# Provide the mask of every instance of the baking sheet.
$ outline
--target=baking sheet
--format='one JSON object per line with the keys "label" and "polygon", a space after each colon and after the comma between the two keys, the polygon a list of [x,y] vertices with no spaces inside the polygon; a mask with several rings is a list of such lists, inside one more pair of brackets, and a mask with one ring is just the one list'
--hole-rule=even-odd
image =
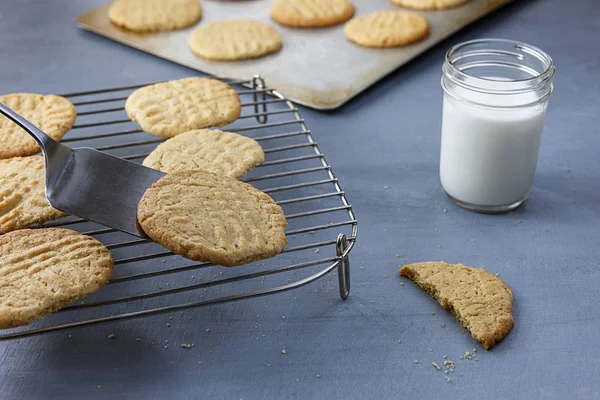
{"label": "baking sheet", "polygon": [[[425,40],[402,48],[374,49],[361,47],[349,42],[344,36],[343,24],[334,27],[317,29],[298,29],[282,27],[270,20],[269,11],[271,0],[227,1],[203,0],[204,14],[202,20],[195,26],[177,31],[141,34],[126,31],[111,24],[107,14],[109,3],[79,16],[77,23],[80,27],[125,44],[197,70],[222,78],[247,79],[257,74],[263,76],[269,86],[275,88],[285,96],[301,104],[317,109],[333,109],[340,106],[392,71],[403,65],[453,33],[512,0],[473,0],[466,5],[451,10],[420,12],[430,21],[430,35]],[[204,60],[193,54],[188,47],[188,37],[199,25],[223,19],[253,19],[272,24],[279,30],[283,38],[283,47],[280,52],[259,59],[230,62]],[[356,7],[356,15],[363,15],[377,10],[398,9],[386,0],[352,0]]]}

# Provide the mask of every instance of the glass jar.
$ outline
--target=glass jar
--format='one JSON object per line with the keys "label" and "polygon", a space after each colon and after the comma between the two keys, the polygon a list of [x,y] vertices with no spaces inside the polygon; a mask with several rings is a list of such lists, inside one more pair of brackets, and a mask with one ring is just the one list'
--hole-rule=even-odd
{"label": "glass jar", "polygon": [[552,60],[545,52],[533,46],[521,42],[498,39],[479,39],[456,45],[447,52],[441,82],[444,91],[440,167],[440,179],[445,192],[458,205],[473,211],[491,213],[507,212],[520,206],[529,196],[533,183],[548,100],[553,90],[552,79],[555,72]]}

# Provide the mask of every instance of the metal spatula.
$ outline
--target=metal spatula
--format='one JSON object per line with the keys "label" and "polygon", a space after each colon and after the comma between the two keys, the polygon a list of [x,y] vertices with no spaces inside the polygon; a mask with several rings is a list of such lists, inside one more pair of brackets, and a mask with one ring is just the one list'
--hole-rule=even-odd
{"label": "metal spatula", "polygon": [[147,237],[137,223],[136,213],[138,204],[146,189],[166,174],[90,148],[73,149],[57,142],[20,115],[0,102],[0,112],[13,121],[31,135],[40,146],[45,157],[46,173],[46,196],[50,204],[56,209],[141,237]]}

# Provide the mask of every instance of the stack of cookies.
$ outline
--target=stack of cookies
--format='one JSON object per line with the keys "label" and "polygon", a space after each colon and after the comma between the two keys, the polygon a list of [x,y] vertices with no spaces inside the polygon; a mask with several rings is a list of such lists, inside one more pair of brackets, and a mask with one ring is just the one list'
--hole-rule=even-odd
{"label": "stack of cookies", "polygon": [[[378,11],[374,13],[355,17],[355,7],[349,0],[276,0],[271,4],[270,15],[272,20],[287,28],[312,29],[329,27],[345,23],[344,32],[348,40],[361,46],[382,48],[404,46],[421,40],[429,34],[429,25],[427,19],[418,13],[395,9]],[[189,38],[189,48],[196,55],[207,60],[226,61],[244,60],[261,57],[277,52],[282,48],[282,36],[273,26],[254,20],[222,20],[205,24],[192,32]],[[199,0],[115,0],[109,8],[108,15],[110,20],[114,25],[133,32],[152,32],[186,28],[194,25],[202,19],[203,11]],[[389,0],[392,4],[419,10],[442,10],[462,5],[471,0]],[[384,0],[378,0],[383,4],[388,2]]]}

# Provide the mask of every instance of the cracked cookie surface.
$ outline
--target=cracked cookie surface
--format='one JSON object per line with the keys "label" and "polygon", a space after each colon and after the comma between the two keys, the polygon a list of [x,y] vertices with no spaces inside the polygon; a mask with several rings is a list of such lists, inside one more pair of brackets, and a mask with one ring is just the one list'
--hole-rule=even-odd
{"label": "cracked cookie surface", "polygon": [[495,275],[483,269],[469,267],[462,264],[449,264],[441,262],[426,262],[404,265],[399,271],[400,275],[409,278],[435,298],[444,308],[452,313],[464,327],[468,329],[474,338],[481,342],[484,348],[489,349],[504,338],[514,325],[512,292],[504,282]]}
{"label": "cracked cookie surface", "polygon": [[272,26],[258,21],[248,20],[223,20],[204,25],[192,33],[189,39],[189,46],[193,53],[204,59],[225,61],[242,60],[261,57],[279,51],[282,46],[282,39],[279,33]]}
{"label": "cracked cookie surface", "polygon": [[113,260],[110,252],[103,244],[93,238],[68,229],[43,228],[41,229],[27,229],[11,232],[0,236],[0,329],[10,328],[30,323],[69,304],[75,300],[95,292],[107,283],[113,271]]}
{"label": "cracked cookie surface", "polygon": [[270,11],[273,20],[283,25],[292,27],[315,28],[331,26],[339,24],[348,20],[354,15],[355,9],[354,5],[347,0],[277,0],[272,5]]}
{"label": "cracked cookie surface", "polygon": [[40,156],[30,156],[28,157],[16,157],[5,160],[0,160],[0,234],[19,229],[25,228],[35,224],[41,224],[45,222],[67,216],[68,214],[53,208],[45,197],[45,168],[44,159]]}
{"label": "cracked cookie surface", "polygon": [[134,32],[144,32],[165,31],[184,28],[193,25],[202,18],[202,8],[199,0],[116,0],[110,5],[108,13],[109,19],[113,24]]}
{"label": "cracked cookie surface", "polygon": [[234,121],[240,116],[241,108],[239,97],[236,91],[228,85],[215,79],[193,77],[183,79],[164,82],[143,87],[134,91],[127,99],[125,106],[126,111],[130,119],[137,122],[143,130],[156,136],[169,138],[190,130],[225,125]]}
{"label": "cracked cookie surface", "polygon": [[[32,123],[53,139],[59,141],[72,127],[76,119],[76,113],[74,105],[64,97],[53,95],[46,95],[27,93],[15,93],[0,96],[0,101]],[[38,144],[27,132],[3,115],[0,115],[0,159],[5,159],[13,157],[33,155],[41,151]]]}
{"label": "cracked cookie surface", "polygon": [[217,174],[237,178],[243,177],[249,170],[264,162],[264,153],[262,148],[255,140],[235,133],[216,130],[201,129],[189,131],[172,138],[161,144],[144,159],[143,165],[167,173],[177,171],[198,169]]}
{"label": "cracked cookie surface", "polygon": [[429,25],[426,19],[417,13],[400,10],[390,10],[388,11],[379,11],[366,15],[356,17],[347,22],[344,27],[344,32],[348,40],[365,47],[398,47],[410,44],[426,37],[429,32]]}
{"label": "cracked cookie surface", "polygon": [[226,266],[235,266],[274,256],[280,253],[287,243],[285,232],[287,223],[282,210],[268,195],[247,184],[232,178],[220,176],[199,170],[173,172],[162,178],[146,191],[139,204],[137,214],[139,223],[144,231],[151,239],[177,254],[196,261],[205,261]]}

